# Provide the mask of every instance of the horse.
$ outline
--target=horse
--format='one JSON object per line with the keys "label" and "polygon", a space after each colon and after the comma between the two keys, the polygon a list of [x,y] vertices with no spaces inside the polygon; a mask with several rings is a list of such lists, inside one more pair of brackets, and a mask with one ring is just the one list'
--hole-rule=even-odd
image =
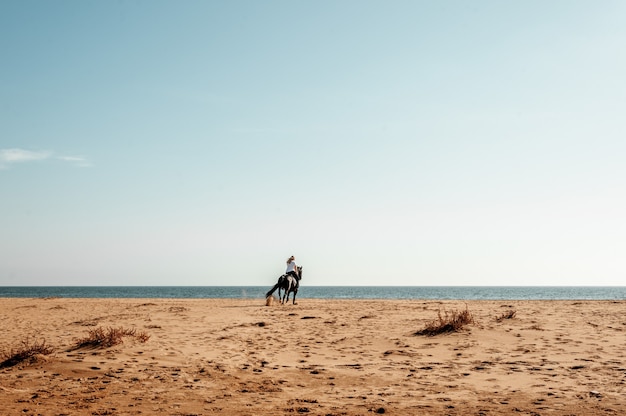
{"label": "horse", "polygon": [[[279,294],[279,298],[282,304],[288,302],[289,294],[293,292],[293,304],[296,305],[295,299],[299,286],[299,282],[302,277],[302,267],[298,265],[297,270],[298,279],[294,278],[291,274],[284,274],[279,277],[277,282],[272,289],[269,290],[266,294],[266,298],[270,297],[278,288]],[[285,293],[281,295],[281,290]]]}
{"label": "horse", "polygon": [[[293,293],[293,302],[294,306],[296,303],[295,299],[299,288],[299,283],[302,277],[302,267],[297,267],[297,279],[292,275],[286,275],[283,281],[283,289],[285,290],[283,299],[281,301],[282,304],[288,303],[290,293]],[[280,290],[279,293],[280,296]]]}

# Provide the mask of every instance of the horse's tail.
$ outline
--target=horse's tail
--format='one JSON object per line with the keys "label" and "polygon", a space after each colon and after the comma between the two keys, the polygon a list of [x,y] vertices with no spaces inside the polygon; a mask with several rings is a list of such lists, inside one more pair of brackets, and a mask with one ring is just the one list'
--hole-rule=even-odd
{"label": "horse's tail", "polygon": [[284,275],[283,275],[279,277],[278,282],[274,285],[272,289],[269,290],[266,294],[266,298],[270,297],[283,283],[284,277]]}
{"label": "horse's tail", "polygon": [[270,297],[279,287],[280,286],[280,282],[279,282],[275,284],[272,289],[269,290],[266,294],[266,298]]}

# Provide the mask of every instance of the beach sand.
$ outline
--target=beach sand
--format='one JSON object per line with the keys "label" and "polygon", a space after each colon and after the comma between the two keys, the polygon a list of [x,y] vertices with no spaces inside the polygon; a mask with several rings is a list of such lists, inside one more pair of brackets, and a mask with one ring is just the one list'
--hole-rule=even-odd
{"label": "beach sand", "polygon": [[[44,342],[54,348],[54,353],[0,369],[0,407],[3,415],[207,415],[214,414],[257,415],[262,414],[363,415],[380,414],[407,415],[626,415],[626,302],[598,301],[486,301],[340,300],[298,299],[298,305],[267,305],[260,299],[4,299],[0,300],[0,353],[15,352],[23,342]],[[427,337],[413,335],[441,312],[467,308],[477,321],[460,332]],[[146,342],[128,335],[122,344],[107,348],[86,347],[75,349],[77,341],[97,327],[135,329],[151,336]],[[496,320],[510,311],[516,311],[512,319]]]}

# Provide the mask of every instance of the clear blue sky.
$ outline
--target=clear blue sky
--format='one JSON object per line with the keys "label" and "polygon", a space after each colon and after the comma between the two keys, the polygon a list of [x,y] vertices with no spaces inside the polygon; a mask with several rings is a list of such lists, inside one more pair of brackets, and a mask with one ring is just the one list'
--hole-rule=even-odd
{"label": "clear blue sky", "polygon": [[623,285],[626,277],[626,46],[626,2],[620,1],[157,1],[4,1],[0,1],[0,285],[271,285],[284,270],[284,259],[293,254],[305,268],[303,285]]}

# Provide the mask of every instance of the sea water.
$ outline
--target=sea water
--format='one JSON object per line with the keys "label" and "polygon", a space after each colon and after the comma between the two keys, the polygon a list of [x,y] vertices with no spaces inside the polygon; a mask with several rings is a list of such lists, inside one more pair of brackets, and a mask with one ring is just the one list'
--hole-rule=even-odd
{"label": "sea water", "polygon": [[[578,286],[565,287],[529,286],[518,287],[506,286],[331,286],[308,286],[302,285],[298,293],[298,298],[333,299],[399,299],[456,300],[626,300],[626,286],[610,287]],[[214,298],[263,299],[270,286],[6,286],[0,288],[0,297],[31,297],[35,298],[52,297],[77,298]]]}

